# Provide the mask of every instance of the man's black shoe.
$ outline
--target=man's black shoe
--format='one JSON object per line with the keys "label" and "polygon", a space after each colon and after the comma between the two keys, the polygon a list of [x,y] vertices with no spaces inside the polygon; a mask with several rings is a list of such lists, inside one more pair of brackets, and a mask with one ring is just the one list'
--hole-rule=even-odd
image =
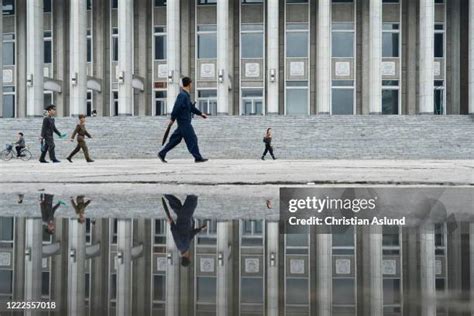
{"label": "man's black shoe", "polygon": [[165,157],[163,157],[160,153],[158,153],[158,157],[163,163],[167,163],[166,159],[165,161]]}
{"label": "man's black shoe", "polygon": [[95,161],[96,160],[91,159],[86,161],[89,163],[91,163]]}
{"label": "man's black shoe", "polygon": [[60,163],[60,161],[58,160],[54,160],[51,162],[56,163]]}
{"label": "man's black shoe", "polygon": [[203,159],[197,159],[196,158],[195,163],[201,163],[206,162],[209,160],[205,158],[201,158]]}
{"label": "man's black shoe", "polygon": [[66,159],[71,163],[72,163],[72,159],[68,157]]}
{"label": "man's black shoe", "polygon": [[48,161],[44,160],[39,160],[40,163],[50,163]]}

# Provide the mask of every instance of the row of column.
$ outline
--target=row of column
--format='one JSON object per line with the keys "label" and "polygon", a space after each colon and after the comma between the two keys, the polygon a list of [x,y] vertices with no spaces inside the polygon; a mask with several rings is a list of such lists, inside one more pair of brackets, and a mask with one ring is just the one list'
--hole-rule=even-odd
{"label": "row of column", "polygon": [[[27,0],[27,40],[28,44],[27,57],[27,116],[42,116],[43,108],[44,83],[43,70],[44,65],[43,18],[43,0]],[[86,0],[71,1],[70,54],[70,93],[71,115],[85,114],[86,106],[87,82],[86,38],[87,26]],[[133,115],[133,32],[134,28],[133,17],[133,0],[118,0],[119,52],[118,73],[119,115]],[[434,45],[434,0],[420,0],[419,29],[420,52],[419,57],[419,113],[432,114],[434,101],[434,59],[433,55]],[[317,77],[317,111],[321,114],[330,113],[331,83],[331,50],[331,0],[320,0],[318,6]],[[381,98],[382,82],[381,68],[382,56],[382,0],[370,1],[369,83],[370,114],[378,114],[382,112]],[[228,37],[229,29],[229,0],[219,0],[217,6],[217,16],[218,114],[229,114],[229,88],[230,90]],[[172,109],[176,96],[179,91],[179,79],[182,75],[180,69],[180,11],[179,0],[167,1],[167,44],[168,72],[168,112]],[[275,0],[268,0],[267,14],[268,32],[268,77],[275,78],[268,81],[268,113],[278,113],[279,98],[278,94],[279,52],[279,2]],[[469,0],[469,113],[474,114],[474,22],[474,0]]]}

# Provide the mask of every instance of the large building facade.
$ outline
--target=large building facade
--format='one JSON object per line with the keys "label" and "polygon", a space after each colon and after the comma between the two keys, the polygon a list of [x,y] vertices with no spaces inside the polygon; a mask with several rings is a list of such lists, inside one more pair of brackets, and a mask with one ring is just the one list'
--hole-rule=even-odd
{"label": "large building facade", "polygon": [[213,115],[224,114],[234,115],[401,114],[474,114],[474,0],[281,0],[70,0],[3,0],[2,30],[3,34],[2,63],[3,105],[0,109],[0,118],[41,116],[45,105],[55,103],[59,116],[71,116],[96,111],[98,116],[132,115],[141,116],[165,115],[170,112],[179,89],[180,77],[187,75],[194,79],[193,96],[201,110]]}

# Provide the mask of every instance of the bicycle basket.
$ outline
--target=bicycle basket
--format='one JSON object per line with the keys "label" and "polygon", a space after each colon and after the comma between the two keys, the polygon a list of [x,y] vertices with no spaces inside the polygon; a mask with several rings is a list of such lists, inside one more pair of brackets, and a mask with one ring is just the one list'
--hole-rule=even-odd
{"label": "bicycle basket", "polygon": [[5,147],[7,150],[12,150],[13,146],[10,144],[6,144]]}

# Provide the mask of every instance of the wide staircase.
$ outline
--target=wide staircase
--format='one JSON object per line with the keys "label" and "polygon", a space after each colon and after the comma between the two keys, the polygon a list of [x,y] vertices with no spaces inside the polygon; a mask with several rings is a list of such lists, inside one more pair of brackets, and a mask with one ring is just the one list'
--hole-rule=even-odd
{"label": "wide staircase", "polygon": [[[224,116],[210,117],[206,120],[197,117],[193,122],[203,156],[213,159],[259,159],[264,149],[263,137],[266,128],[271,127],[273,131],[273,145],[276,156],[281,159],[474,159],[474,116],[445,116],[415,115],[413,116],[266,116],[262,117]],[[94,159],[156,158],[156,153],[161,147],[161,143],[168,119],[164,117],[92,117],[87,119],[86,126],[93,138],[87,142],[91,155]],[[0,119],[0,145],[14,141],[17,132],[22,131],[25,135],[27,144],[36,159],[39,155],[40,147],[38,139],[42,122],[41,118],[23,119]],[[69,134],[66,140],[55,139],[59,159],[66,157],[76,144],[69,142],[69,137],[75,127],[77,118],[56,118],[56,124],[59,130]],[[191,158],[187,151],[184,141],[169,154],[168,158]]]}

